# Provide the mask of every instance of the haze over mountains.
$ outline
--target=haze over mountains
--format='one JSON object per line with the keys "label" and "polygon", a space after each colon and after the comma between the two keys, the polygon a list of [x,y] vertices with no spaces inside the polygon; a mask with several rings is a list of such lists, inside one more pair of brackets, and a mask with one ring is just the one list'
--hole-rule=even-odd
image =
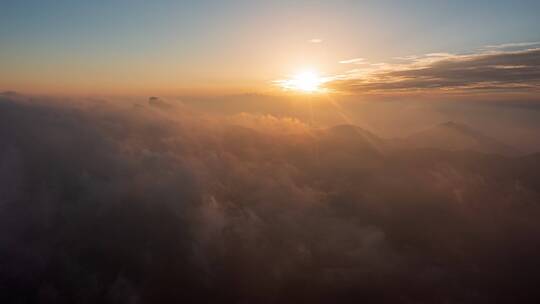
{"label": "haze over mountains", "polygon": [[519,154],[519,150],[503,143],[495,139],[485,135],[464,124],[449,121],[440,124],[421,132],[411,135],[404,140],[409,146],[420,148],[437,148],[445,150],[467,150],[505,155],[514,155]]}
{"label": "haze over mountains", "polygon": [[1,303],[194,303],[209,302],[232,303],[432,303],[529,303],[540,296],[536,284],[540,279],[540,221],[540,153],[523,156],[500,156],[500,144],[461,124],[445,123],[396,142],[350,124],[320,129],[293,118],[248,114],[224,116],[201,113],[181,104],[174,105],[158,98],[149,103],[109,103],[105,101],[64,100],[7,94],[0,97],[0,299]]}
{"label": "haze over mountains", "polygon": [[365,148],[369,148],[380,152],[388,152],[394,149],[416,149],[427,148],[451,151],[467,151],[480,152],[505,156],[517,156],[524,153],[491,137],[485,135],[464,124],[461,124],[449,121],[431,127],[425,130],[414,133],[404,138],[383,139],[372,133],[359,127],[352,125],[340,125],[329,128],[326,132],[333,135],[335,140],[341,139],[344,145],[346,141],[350,145],[364,145]]}

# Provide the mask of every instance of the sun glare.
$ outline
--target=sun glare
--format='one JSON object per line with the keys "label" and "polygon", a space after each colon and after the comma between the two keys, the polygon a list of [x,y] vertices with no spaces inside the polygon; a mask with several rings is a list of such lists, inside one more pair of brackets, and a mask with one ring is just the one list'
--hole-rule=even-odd
{"label": "sun glare", "polygon": [[282,88],[299,92],[308,93],[314,93],[321,92],[324,90],[320,87],[324,82],[324,78],[321,78],[316,71],[312,70],[305,70],[293,76],[292,78],[285,80],[279,82]]}
{"label": "sun glare", "polygon": [[295,89],[302,91],[309,92],[313,92],[319,89],[320,81],[320,79],[317,74],[313,71],[305,71],[303,72],[298,74],[292,79],[292,83]]}

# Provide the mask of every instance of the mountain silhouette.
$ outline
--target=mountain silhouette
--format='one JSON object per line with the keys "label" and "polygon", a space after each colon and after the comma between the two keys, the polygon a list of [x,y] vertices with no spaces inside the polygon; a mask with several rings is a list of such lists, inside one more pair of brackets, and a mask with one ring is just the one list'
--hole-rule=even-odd
{"label": "mountain silhouette", "polygon": [[404,139],[404,144],[412,148],[432,148],[455,151],[469,150],[478,152],[491,153],[505,155],[516,155],[520,152],[515,148],[499,141],[480,132],[465,124],[449,121],[434,126],[425,130],[415,133]]}

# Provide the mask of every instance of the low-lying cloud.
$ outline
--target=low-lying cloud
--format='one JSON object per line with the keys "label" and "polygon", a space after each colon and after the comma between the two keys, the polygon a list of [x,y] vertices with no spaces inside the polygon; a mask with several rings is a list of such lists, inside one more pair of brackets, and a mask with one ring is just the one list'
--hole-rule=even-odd
{"label": "low-lying cloud", "polygon": [[187,107],[153,98],[147,103],[135,105],[93,101],[56,101],[7,95],[0,97],[0,300],[4,303],[172,303],[182,302],[259,303],[452,303],[529,302],[540,297],[536,285],[540,278],[539,257],[540,172],[538,155],[507,157],[480,153],[392,147],[372,133],[349,125],[319,130],[294,119],[246,114],[224,117],[198,113]]}

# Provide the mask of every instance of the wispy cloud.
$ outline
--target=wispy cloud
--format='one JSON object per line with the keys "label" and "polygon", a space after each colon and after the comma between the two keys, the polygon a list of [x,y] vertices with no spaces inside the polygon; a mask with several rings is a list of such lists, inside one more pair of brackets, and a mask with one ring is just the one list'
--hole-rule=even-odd
{"label": "wispy cloud", "polygon": [[415,56],[400,58],[400,63],[371,64],[366,62],[365,68],[356,69],[328,84],[335,90],[346,92],[400,91],[417,90],[459,90],[463,91],[472,90],[500,90],[523,91],[540,90],[540,48],[518,51],[486,51],[478,53],[460,55],[445,53],[433,53],[420,56]]}
{"label": "wispy cloud", "polygon": [[519,48],[535,46],[540,46],[540,42],[523,42],[519,43],[509,43],[494,45],[488,45],[484,47],[487,49],[502,49],[515,48]]}
{"label": "wispy cloud", "polygon": [[318,38],[314,38],[307,41],[310,43],[314,43],[316,44],[318,43],[322,43],[323,41],[322,39]]}
{"label": "wispy cloud", "polygon": [[360,64],[364,63],[365,59],[363,58],[354,58],[352,59],[351,59],[339,61],[339,63],[344,64]]}

